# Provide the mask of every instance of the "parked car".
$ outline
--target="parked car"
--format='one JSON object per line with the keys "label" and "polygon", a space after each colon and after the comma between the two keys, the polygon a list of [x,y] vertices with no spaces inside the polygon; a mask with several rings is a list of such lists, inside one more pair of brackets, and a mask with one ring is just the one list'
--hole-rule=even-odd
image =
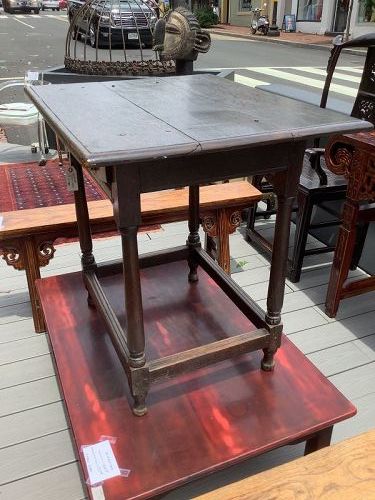
{"label": "parked car", "polygon": [[60,0],[42,0],[41,3],[41,7],[42,11],[49,9],[58,11],[60,10],[59,1]]}
{"label": "parked car", "polygon": [[[134,43],[138,44],[141,43],[146,47],[152,47],[153,42],[151,30],[154,26],[157,19],[156,14],[150,7],[137,0],[119,0],[116,2],[109,0],[103,0],[102,2],[89,5],[81,19],[78,15],[77,25],[73,33],[73,38],[87,38],[92,47],[101,47],[109,44],[109,37],[111,37],[111,44]],[[86,2],[79,0],[68,0],[68,13],[69,21],[72,22],[74,16],[77,11]]]}
{"label": "parked car", "polygon": [[35,14],[39,14],[40,7],[39,0],[3,0],[3,6],[4,12],[10,13],[19,12],[25,12],[30,13],[32,10]]}

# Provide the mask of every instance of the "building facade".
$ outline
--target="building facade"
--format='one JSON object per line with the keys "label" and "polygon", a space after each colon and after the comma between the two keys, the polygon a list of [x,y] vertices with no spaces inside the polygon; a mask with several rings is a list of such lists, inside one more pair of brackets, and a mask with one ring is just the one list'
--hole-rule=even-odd
{"label": "building facade", "polygon": [[[270,20],[274,22],[281,28],[283,23],[284,15],[291,14],[295,16],[296,22],[296,30],[300,32],[322,34],[336,34],[345,32],[351,0],[221,0],[221,22],[239,26],[250,26],[251,16],[251,9],[260,8],[268,15]],[[375,31],[375,0],[354,0],[350,21],[350,34],[354,37],[367,33]]]}
{"label": "building facade", "polygon": [[[348,18],[350,0],[293,0],[292,5],[291,13],[295,14],[297,23],[297,31],[309,33],[328,34],[344,33]],[[354,0],[350,21],[350,33],[354,37],[367,33],[375,31],[375,0]]]}

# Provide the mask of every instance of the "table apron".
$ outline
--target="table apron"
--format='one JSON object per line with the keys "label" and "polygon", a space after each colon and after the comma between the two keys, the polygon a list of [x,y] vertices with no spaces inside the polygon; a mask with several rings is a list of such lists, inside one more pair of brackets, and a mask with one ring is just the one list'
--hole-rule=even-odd
{"label": "table apron", "polygon": [[[292,162],[296,149],[305,150],[305,142],[299,141],[270,145],[266,145],[235,150],[226,150],[219,152],[211,152],[180,157],[166,158],[138,164],[139,171],[140,187],[140,192],[151,192],[161,190],[220,181],[226,179],[230,179],[255,175],[268,174],[293,168]],[[119,165],[115,168],[119,170],[127,167]],[[296,169],[300,169],[300,165],[295,165]]]}

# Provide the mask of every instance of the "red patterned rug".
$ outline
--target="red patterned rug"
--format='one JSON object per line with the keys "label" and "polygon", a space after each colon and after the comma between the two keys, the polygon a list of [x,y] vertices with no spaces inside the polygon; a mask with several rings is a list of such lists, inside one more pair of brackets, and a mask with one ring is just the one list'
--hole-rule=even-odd
{"label": "red patterned rug", "polygon": [[[0,212],[28,209],[74,203],[74,194],[66,189],[65,172],[64,167],[59,166],[58,160],[51,160],[44,166],[40,166],[35,163],[13,164],[0,165]],[[85,173],[85,182],[86,194],[88,201],[104,199],[105,195],[101,189]]]}
{"label": "red patterned rug", "polygon": [[[0,165],[0,213],[4,212],[74,203],[74,194],[67,190],[65,178],[65,168],[58,165],[58,160],[49,160],[45,166],[40,166],[36,163],[10,164]],[[87,201],[103,200],[106,196],[99,186],[84,172],[84,177]],[[143,231],[157,230],[161,228],[160,224],[139,228]],[[106,237],[117,234],[115,232],[96,235],[94,237]]]}

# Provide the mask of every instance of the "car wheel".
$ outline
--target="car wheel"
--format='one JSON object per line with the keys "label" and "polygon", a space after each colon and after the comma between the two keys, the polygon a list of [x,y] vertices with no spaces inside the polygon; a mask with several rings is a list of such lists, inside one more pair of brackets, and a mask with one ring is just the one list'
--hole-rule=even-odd
{"label": "car wheel", "polygon": [[55,9],[58,11],[60,11],[60,8]]}
{"label": "car wheel", "polygon": [[39,14],[40,10],[39,9],[35,9],[34,12],[34,14]]}
{"label": "car wheel", "polygon": [[[91,47],[95,48],[96,46],[97,39],[96,35],[96,31],[94,25],[90,24],[89,31],[89,38]],[[100,43],[98,39],[98,48],[100,48]]]}

